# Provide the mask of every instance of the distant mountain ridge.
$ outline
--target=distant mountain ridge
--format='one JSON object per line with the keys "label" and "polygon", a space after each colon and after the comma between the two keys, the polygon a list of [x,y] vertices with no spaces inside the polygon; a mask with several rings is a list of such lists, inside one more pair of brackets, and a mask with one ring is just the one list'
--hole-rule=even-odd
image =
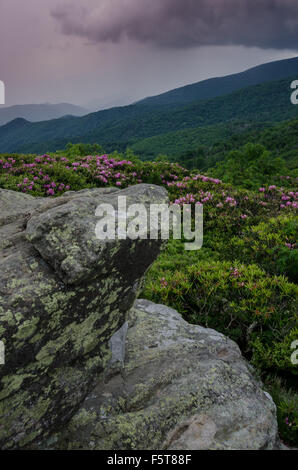
{"label": "distant mountain ridge", "polygon": [[279,80],[292,76],[298,75],[298,57],[290,59],[282,60],[268,63],[254,67],[243,72],[222,77],[213,78],[188,85],[154,96],[146,98],[137,102],[136,104],[149,105],[169,105],[186,104],[195,101],[214,98],[222,95],[229,94],[239,89],[257,85],[263,83]]}
{"label": "distant mountain ridge", "polygon": [[[151,104],[147,102],[104,110],[78,117],[71,116],[33,123],[19,118],[0,127],[0,152],[22,152],[26,153],[54,151],[65,147],[68,142],[76,143],[80,142],[101,144],[106,151],[119,150],[125,150],[127,146],[133,146],[139,141],[152,137],[190,129],[201,128],[240,121],[248,121],[256,123],[277,122],[298,118],[298,107],[291,104],[290,98],[292,91],[290,87],[291,82],[298,78],[298,58],[284,61],[284,71],[295,70],[294,74],[280,80],[269,81],[270,76],[285,73],[281,71],[281,62],[278,68],[275,63],[265,65],[252,70],[261,69],[264,82],[256,85],[241,88],[230,93],[203,100],[199,99],[189,102],[180,102],[163,104],[159,103]],[[155,140],[155,155],[158,154],[157,140]],[[161,137],[160,142],[165,142]],[[235,84],[233,75],[232,80]]]}
{"label": "distant mountain ridge", "polygon": [[80,116],[88,114],[88,110],[78,106],[66,103],[52,104],[46,104],[37,104],[19,105],[15,105],[7,107],[0,107],[0,126],[5,124],[15,119],[20,118],[26,119],[27,121],[34,122],[43,121],[60,118],[67,115]]}
{"label": "distant mountain ridge", "polygon": [[186,105],[174,106],[146,106],[134,105],[97,112],[81,117],[69,117],[35,123],[31,123],[22,119],[18,119],[0,127],[0,152],[42,152],[53,151],[63,148],[69,142],[99,143],[108,151],[117,149],[122,150],[142,139],[185,129],[208,126],[235,121],[272,122],[278,122],[290,119],[298,118],[298,106],[291,105],[290,96],[291,92],[290,84],[294,77],[288,79],[266,83],[242,89],[230,94],[207,100],[203,100]]}

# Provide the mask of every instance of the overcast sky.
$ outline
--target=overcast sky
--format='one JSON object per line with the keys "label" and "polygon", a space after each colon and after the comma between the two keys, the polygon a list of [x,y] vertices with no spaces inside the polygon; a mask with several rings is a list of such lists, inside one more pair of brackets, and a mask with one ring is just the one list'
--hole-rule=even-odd
{"label": "overcast sky", "polygon": [[50,102],[67,102],[97,108],[126,104],[138,99],[210,77],[231,74],[268,61],[298,56],[298,0],[0,0],[0,79],[6,83],[6,105],[16,104]]}

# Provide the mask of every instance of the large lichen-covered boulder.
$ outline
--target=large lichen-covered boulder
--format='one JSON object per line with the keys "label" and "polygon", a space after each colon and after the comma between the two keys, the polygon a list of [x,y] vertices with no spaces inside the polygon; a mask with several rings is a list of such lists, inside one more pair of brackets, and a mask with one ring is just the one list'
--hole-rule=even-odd
{"label": "large lichen-covered boulder", "polygon": [[132,307],[144,274],[159,253],[161,240],[98,240],[95,235],[95,227],[99,217],[95,217],[96,208],[102,203],[112,204],[116,211],[118,195],[127,196],[127,203],[167,203],[167,192],[160,187],[143,184],[120,191],[116,189],[93,189],[67,193],[59,198],[34,198],[28,195],[6,190],[0,190],[0,339],[5,345],[5,364],[0,366],[0,449],[22,448],[38,439],[45,438],[65,424],[77,410],[85,397],[96,384],[98,374],[103,371],[110,357],[109,340],[124,322],[126,312]]}
{"label": "large lichen-covered boulder", "polygon": [[71,421],[66,430],[42,445],[62,449],[111,449],[115,450],[148,449],[190,450],[203,449],[272,449],[278,447],[278,436],[275,406],[269,394],[263,391],[261,385],[254,377],[251,368],[243,358],[237,345],[229,339],[213,330],[191,325],[184,321],[179,313],[167,307],[139,299],[130,312],[125,325],[113,337],[111,343],[113,355],[109,368],[102,376],[96,388],[89,394],[81,408]]}

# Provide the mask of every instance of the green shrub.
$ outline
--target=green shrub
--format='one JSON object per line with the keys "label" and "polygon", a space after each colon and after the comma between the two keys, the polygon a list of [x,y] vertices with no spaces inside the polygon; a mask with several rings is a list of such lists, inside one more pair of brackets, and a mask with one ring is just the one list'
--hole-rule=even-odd
{"label": "green shrub", "polygon": [[235,186],[239,186],[250,189],[256,189],[260,186],[275,181],[276,175],[285,175],[289,172],[284,159],[277,157],[273,157],[271,153],[267,151],[265,147],[259,144],[248,143],[238,150],[231,151],[225,160],[217,163],[215,167],[210,170],[210,174],[222,179],[225,182],[233,184]]}
{"label": "green shrub", "polygon": [[285,371],[294,373],[297,368],[290,361],[291,354],[290,343],[297,333],[294,329],[297,324],[297,300],[298,288],[284,277],[271,276],[267,274],[257,265],[243,265],[238,262],[223,262],[211,260],[202,260],[197,263],[176,271],[163,270],[162,277],[156,278],[149,274],[144,294],[150,300],[166,304],[178,310],[187,321],[215,329],[237,341],[243,352],[262,370],[267,370]]}
{"label": "green shrub", "polygon": [[265,385],[267,390],[271,395],[277,407],[277,416],[280,436],[285,445],[292,446],[297,445],[298,439],[298,393],[293,390],[286,382],[275,376],[266,378]]}
{"label": "green shrub", "polygon": [[231,257],[235,257],[243,261],[248,259],[254,261],[264,268],[267,272],[275,274],[283,274],[289,277],[292,282],[297,282],[298,252],[296,246],[298,227],[297,217],[291,216],[280,216],[263,222],[257,225],[244,228],[243,232],[238,236],[232,238],[226,248],[226,256]]}

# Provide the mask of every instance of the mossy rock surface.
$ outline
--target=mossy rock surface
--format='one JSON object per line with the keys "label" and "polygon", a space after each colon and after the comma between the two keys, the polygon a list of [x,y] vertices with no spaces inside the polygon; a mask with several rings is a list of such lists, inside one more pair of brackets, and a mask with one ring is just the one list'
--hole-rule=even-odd
{"label": "mossy rock surface", "polygon": [[84,399],[97,383],[97,377],[105,368],[110,358],[109,340],[125,321],[125,315],[133,304],[144,274],[160,252],[161,240],[119,240],[104,242],[95,237],[95,226],[98,219],[95,215],[96,207],[101,203],[110,203],[116,207],[118,195],[127,195],[129,201],[135,203],[167,203],[167,192],[160,187],[143,184],[120,191],[113,189],[95,189],[66,194],[62,197],[53,199],[36,198],[7,190],[0,190],[0,339],[5,345],[5,364],[0,366],[0,449],[13,449],[25,447],[38,440],[46,438],[69,421],[76,412]]}

